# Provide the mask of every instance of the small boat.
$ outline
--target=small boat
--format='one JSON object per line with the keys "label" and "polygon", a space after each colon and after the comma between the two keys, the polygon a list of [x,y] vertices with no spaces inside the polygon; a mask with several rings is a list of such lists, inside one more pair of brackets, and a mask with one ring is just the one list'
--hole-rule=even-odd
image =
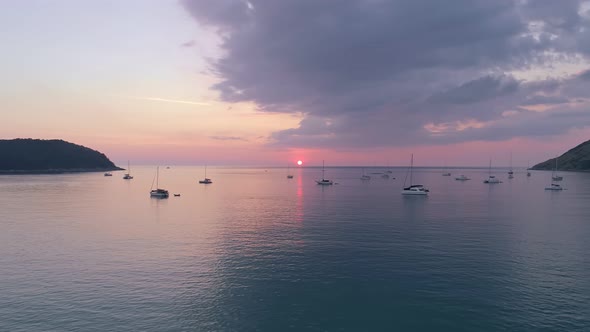
{"label": "small boat", "polygon": [[292,179],[294,177],[291,173],[290,175],[290,167],[288,164],[287,171],[287,177],[288,179]]}
{"label": "small boat", "polygon": [[112,173],[108,172],[107,172],[103,174],[105,175],[103,176],[107,177],[112,176]]}
{"label": "small boat", "polygon": [[447,172],[443,173],[442,172],[442,176],[451,176],[451,173]]}
{"label": "small boat", "polygon": [[[413,178],[413,153],[411,156],[411,161],[409,169],[410,185],[407,187],[405,187],[405,180],[404,183],[404,187],[401,192],[402,195],[428,195],[429,190],[422,185],[418,184],[414,185],[412,184]],[[406,178],[407,180],[407,175]]]}
{"label": "small boat", "polygon": [[211,184],[212,182],[212,180],[211,179],[206,177],[207,170],[207,166],[205,164],[205,178],[203,180],[199,180],[199,183],[202,184]]}
{"label": "small boat", "polygon": [[128,173],[124,174],[123,179],[129,180],[134,178],[130,174],[130,165],[128,160],[128,167],[127,172]]}
{"label": "small boat", "polygon": [[442,176],[451,176],[451,174],[452,173],[448,172],[447,167],[445,162],[445,167],[444,165]]}
{"label": "small boat", "polygon": [[370,176],[365,173],[365,169],[363,167],[362,172],[362,174],[360,178],[360,179],[364,181],[372,179],[371,178],[371,176]]}
{"label": "small boat", "polygon": [[315,180],[318,185],[332,185],[334,184],[332,180],[325,179],[325,171],[324,162],[323,160],[322,169],[322,179],[320,180]]}
{"label": "small boat", "polygon": [[155,183],[156,181],[156,189],[153,189],[153,181],[152,184],[152,188],[150,192],[150,197],[157,198],[168,198],[169,194],[168,190],[163,189],[159,188],[159,165],[157,168]]}
{"label": "small boat", "polygon": [[471,179],[469,178],[464,175],[460,175],[460,176],[455,178],[455,180],[462,181],[466,181]]}
{"label": "small boat", "polygon": [[174,197],[179,197],[182,195],[180,194],[174,194]]}
{"label": "small boat", "polygon": [[550,186],[546,187],[545,186],[545,190],[555,191],[559,191],[564,190],[562,186],[561,185],[552,183]]}
{"label": "small boat", "polygon": [[490,158],[489,171],[489,177],[483,181],[483,183],[488,184],[498,184],[503,182],[501,181],[493,175],[491,173],[491,166],[492,162]]}
{"label": "small boat", "polygon": [[509,179],[513,179],[514,177],[514,172],[512,168],[512,153],[510,153],[510,168],[508,173],[508,177]]}
{"label": "small boat", "polygon": [[382,174],[381,177],[385,179],[389,179],[390,178],[389,174]]}
{"label": "small boat", "polygon": [[529,171],[530,167],[529,166],[529,162],[527,162],[527,177],[530,177],[531,176],[531,172]]}

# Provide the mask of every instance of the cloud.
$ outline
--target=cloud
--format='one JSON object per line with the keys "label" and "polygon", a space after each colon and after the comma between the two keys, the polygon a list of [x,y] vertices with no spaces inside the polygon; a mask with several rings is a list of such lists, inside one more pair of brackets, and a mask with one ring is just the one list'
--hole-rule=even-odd
{"label": "cloud", "polygon": [[[223,55],[210,64],[219,81],[213,87],[225,102],[251,101],[257,104],[261,111],[305,114],[299,126],[271,134],[271,144],[283,146],[319,147],[357,147],[383,145],[428,144],[491,138],[494,126],[500,124],[513,129],[505,135],[520,136],[537,135],[539,131],[527,130],[528,126],[543,128],[544,121],[556,120],[538,112],[526,112],[522,107],[541,103],[558,105],[574,99],[585,100],[590,93],[586,87],[587,71],[577,76],[528,82],[515,78],[512,72],[526,70],[539,66],[558,66],[561,61],[586,61],[590,50],[590,20],[585,14],[581,1],[573,0],[556,1],[546,0],[456,0],[452,2],[433,0],[253,0],[248,2],[240,0],[183,0],[184,7],[200,24],[217,30],[221,38]],[[584,123],[585,116],[560,118],[560,125],[551,128],[552,133],[558,128],[563,133]],[[446,128],[436,134],[428,130],[434,128]],[[582,102],[577,107],[589,106]],[[498,133],[506,131],[496,128]]]}
{"label": "cloud", "polygon": [[191,48],[196,46],[197,45],[196,41],[192,40],[185,42],[180,45],[182,47],[187,48]]}

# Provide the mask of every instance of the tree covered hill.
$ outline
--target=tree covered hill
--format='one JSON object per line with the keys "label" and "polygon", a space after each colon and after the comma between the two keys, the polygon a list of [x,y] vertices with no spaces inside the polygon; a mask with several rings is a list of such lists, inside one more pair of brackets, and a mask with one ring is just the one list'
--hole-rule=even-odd
{"label": "tree covered hill", "polygon": [[104,171],[116,170],[120,169],[104,155],[104,154],[86,147],[61,140],[21,139],[13,139],[9,140],[0,140],[0,172],[5,173],[44,173],[67,172]]}
{"label": "tree covered hill", "polygon": [[[558,170],[569,171],[590,171],[590,140],[575,147],[558,157],[557,158],[557,164]],[[555,158],[553,158],[536,165],[531,168],[535,170],[552,170],[555,166]]]}

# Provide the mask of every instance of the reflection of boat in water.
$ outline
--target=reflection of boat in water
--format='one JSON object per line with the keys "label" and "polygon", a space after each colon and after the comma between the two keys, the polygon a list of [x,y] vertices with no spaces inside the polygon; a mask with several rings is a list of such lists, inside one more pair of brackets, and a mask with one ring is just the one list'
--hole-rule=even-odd
{"label": "reflection of boat in water", "polygon": [[163,189],[159,188],[159,167],[157,167],[156,178],[155,180],[156,184],[156,189],[153,189],[153,181],[152,184],[152,189],[150,192],[150,197],[159,198],[168,198],[169,194],[168,190]]}
{"label": "reflection of boat in water", "polygon": [[462,181],[470,180],[470,178],[469,178],[464,175],[460,175],[460,176],[455,178],[455,180]]}
{"label": "reflection of boat in water", "polygon": [[418,184],[414,185],[412,184],[413,180],[413,153],[411,156],[411,161],[409,169],[410,185],[407,187],[405,187],[405,180],[404,183],[404,187],[401,193],[403,195],[428,195],[429,190],[427,189],[422,185]]}
{"label": "reflection of boat in water", "polygon": [[333,185],[333,181],[331,180],[325,179],[325,171],[324,162],[323,160],[322,169],[322,179],[320,180],[316,180],[316,183],[319,185]]}

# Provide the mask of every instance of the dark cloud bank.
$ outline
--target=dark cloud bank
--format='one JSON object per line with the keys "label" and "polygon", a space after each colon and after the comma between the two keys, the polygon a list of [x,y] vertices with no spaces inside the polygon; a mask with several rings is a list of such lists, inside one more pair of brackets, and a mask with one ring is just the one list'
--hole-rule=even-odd
{"label": "dark cloud bank", "polygon": [[590,71],[559,78],[540,80],[519,80],[509,73],[568,62],[587,61],[590,51],[590,7],[577,0],[454,0],[450,1],[430,0],[183,0],[184,7],[202,25],[215,29],[222,37],[223,57],[212,62],[212,69],[221,81],[212,88],[219,91],[223,100],[230,102],[253,101],[265,112],[300,113],[305,115],[299,126],[272,134],[272,144],[290,146],[319,147],[392,146],[404,144],[440,144],[476,140],[500,140],[516,137],[557,135],[590,124],[587,99],[590,94]]}

